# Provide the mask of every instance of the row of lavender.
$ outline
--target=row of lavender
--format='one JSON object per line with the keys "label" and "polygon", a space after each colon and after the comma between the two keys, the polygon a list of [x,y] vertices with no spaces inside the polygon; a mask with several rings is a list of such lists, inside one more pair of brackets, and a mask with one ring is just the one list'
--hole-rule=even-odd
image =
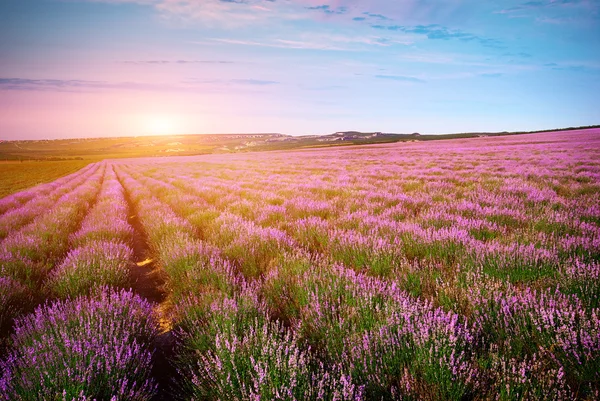
{"label": "row of lavender", "polygon": [[[131,246],[133,228],[127,223],[128,209],[122,188],[111,166],[101,165],[88,179],[84,185],[77,187],[52,210],[39,213],[42,221],[60,218],[61,226],[46,227],[43,223],[24,231],[44,235],[49,228],[61,239],[36,259],[26,259],[36,280],[27,279],[21,284],[19,270],[10,266],[16,259],[14,252],[9,259],[4,259],[0,273],[2,306],[2,317],[14,317],[27,302],[27,295],[36,290],[52,301],[38,307],[34,313],[17,318],[12,329],[9,348],[0,362],[0,400],[85,400],[89,399],[148,400],[156,391],[156,385],[150,374],[153,351],[152,344],[158,328],[154,318],[152,306],[129,290],[119,289],[128,286],[133,253]],[[67,242],[70,249],[64,257],[64,246]],[[71,214],[61,210],[69,205]],[[44,262],[43,269],[35,262],[39,260]]]}
{"label": "row of lavender", "polygon": [[[166,310],[177,338],[173,397],[184,399],[504,399],[594,399],[599,397],[600,342],[599,286],[600,176],[598,132],[575,138],[556,133],[543,138],[550,146],[533,137],[448,143],[440,148],[415,144],[341,150],[203,158],[189,161],[120,162],[106,168],[98,200],[67,238],[72,251],[53,260],[35,282],[52,297],[83,296],[44,307],[16,322],[0,385],[7,399],[150,399],[157,387],[150,377],[152,342],[157,330],[150,305],[129,293],[98,286],[127,286],[126,272],[131,253],[125,189],[156,260],[167,277],[168,301]],[[52,355],[48,363],[40,363],[40,355]]]}

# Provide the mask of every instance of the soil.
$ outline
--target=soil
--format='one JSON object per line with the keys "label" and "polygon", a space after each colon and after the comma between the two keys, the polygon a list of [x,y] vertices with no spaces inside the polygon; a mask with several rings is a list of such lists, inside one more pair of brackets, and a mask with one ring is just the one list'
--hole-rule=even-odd
{"label": "soil", "polygon": [[152,376],[158,384],[158,392],[152,401],[163,401],[172,400],[171,388],[177,372],[171,362],[173,354],[174,340],[171,321],[168,316],[167,294],[165,290],[165,277],[153,259],[146,237],[139,219],[134,213],[134,209],[130,199],[126,196],[130,209],[130,215],[128,221],[134,230],[132,245],[134,253],[134,261],[131,265],[130,278],[132,290],[137,294],[154,304],[154,312],[160,328],[159,334],[155,339],[154,347],[155,349]]}

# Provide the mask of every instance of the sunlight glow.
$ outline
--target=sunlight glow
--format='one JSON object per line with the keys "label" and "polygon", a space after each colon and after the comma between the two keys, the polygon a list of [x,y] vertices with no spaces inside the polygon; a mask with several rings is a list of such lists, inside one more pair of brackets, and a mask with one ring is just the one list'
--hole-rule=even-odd
{"label": "sunlight glow", "polygon": [[168,115],[156,115],[143,118],[143,134],[160,135],[169,135],[181,133],[182,128],[181,123],[178,118]]}

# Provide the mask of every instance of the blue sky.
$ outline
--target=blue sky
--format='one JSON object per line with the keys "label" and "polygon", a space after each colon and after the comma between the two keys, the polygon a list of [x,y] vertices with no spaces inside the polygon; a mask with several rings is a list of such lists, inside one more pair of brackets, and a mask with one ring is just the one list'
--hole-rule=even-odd
{"label": "blue sky", "polygon": [[0,5],[0,139],[25,139],[190,133],[277,132],[292,134],[322,134],[340,130],[437,133],[476,131],[528,130],[600,123],[600,0],[493,1],[453,0],[107,0],[1,0]]}

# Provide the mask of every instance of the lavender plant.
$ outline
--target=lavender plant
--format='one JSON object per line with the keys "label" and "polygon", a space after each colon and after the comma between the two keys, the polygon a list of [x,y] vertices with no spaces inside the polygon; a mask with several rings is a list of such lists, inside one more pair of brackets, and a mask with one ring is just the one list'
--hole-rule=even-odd
{"label": "lavender plant", "polygon": [[49,293],[60,298],[74,297],[91,293],[99,286],[126,287],[129,281],[129,269],[133,253],[130,247],[122,243],[105,241],[94,241],[70,251],[64,261],[50,273],[45,285]]}
{"label": "lavender plant", "polygon": [[264,305],[256,297],[251,289],[245,289],[238,299],[224,298],[209,305],[199,306],[198,302],[190,301],[186,307],[187,311],[177,334],[184,348],[178,363],[183,385],[182,399],[231,399],[244,400],[267,399],[294,400],[298,399],[315,400],[360,400],[363,396],[363,388],[353,383],[348,375],[344,375],[340,368],[328,370],[312,358],[310,352],[301,348],[296,335],[279,324],[269,320]]}
{"label": "lavender plant", "polygon": [[28,289],[17,281],[9,277],[4,277],[0,276],[0,339],[11,328],[14,318],[18,317],[22,312],[31,306],[33,298]]}
{"label": "lavender plant", "polygon": [[57,302],[40,307],[33,313],[17,320],[9,353],[0,363],[0,400],[60,400],[85,399],[150,400],[157,388],[149,373],[152,365],[152,350],[149,344],[158,331],[152,317],[152,306],[129,291],[116,291],[101,289],[93,296]]}

